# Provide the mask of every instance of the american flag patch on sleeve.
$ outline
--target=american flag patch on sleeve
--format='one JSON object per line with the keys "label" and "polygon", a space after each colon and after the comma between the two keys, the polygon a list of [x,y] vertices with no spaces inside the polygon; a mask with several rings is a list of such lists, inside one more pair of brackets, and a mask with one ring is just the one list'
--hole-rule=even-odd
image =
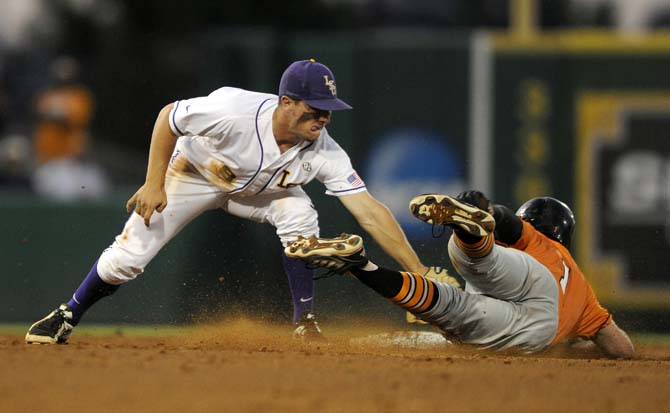
{"label": "american flag patch on sleeve", "polygon": [[347,178],[347,181],[353,186],[359,186],[363,184],[363,182],[362,180],[355,171]]}

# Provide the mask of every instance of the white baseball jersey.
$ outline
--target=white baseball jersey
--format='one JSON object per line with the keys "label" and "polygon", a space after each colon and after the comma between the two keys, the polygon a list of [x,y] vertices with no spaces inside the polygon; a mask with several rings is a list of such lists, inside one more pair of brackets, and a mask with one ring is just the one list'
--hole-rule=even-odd
{"label": "white baseball jersey", "polygon": [[169,115],[170,129],[179,137],[176,150],[187,158],[202,176],[225,193],[246,196],[271,193],[306,184],[316,178],[325,185],[327,194],[338,196],[364,191],[365,185],[352,166],[348,156],[323,127],[320,138],[313,142],[303,141],[282,154],[277,145],[272,129],[272,115],[278,103],[277,95],[253,92],[231,87],[224,87],[212,92],[209,96],[177,101]]}

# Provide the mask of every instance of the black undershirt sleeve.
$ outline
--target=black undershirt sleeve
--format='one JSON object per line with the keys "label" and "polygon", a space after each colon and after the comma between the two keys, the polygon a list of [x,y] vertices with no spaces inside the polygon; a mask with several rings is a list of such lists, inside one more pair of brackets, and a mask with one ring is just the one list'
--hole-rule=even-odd
{"label": "black undershirt sleeve", "polygon": [[495,235],[495,239],[509,245],[515,244],[521,237],[523,228],[523,224],[520,218],[509,208],[505,206],[497,204],[493,206],[494,212],[494,218],[496,222]]}

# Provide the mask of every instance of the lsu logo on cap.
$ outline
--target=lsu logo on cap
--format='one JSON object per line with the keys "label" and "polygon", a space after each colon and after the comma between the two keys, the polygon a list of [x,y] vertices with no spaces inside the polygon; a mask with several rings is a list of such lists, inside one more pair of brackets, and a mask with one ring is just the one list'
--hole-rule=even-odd
{"label": "lsu logo on cap", "polygon": [[329,79],[328,75],[324,75],[325,85],[325,86],[329,88],[333,96],[337,96],[335,81]]}

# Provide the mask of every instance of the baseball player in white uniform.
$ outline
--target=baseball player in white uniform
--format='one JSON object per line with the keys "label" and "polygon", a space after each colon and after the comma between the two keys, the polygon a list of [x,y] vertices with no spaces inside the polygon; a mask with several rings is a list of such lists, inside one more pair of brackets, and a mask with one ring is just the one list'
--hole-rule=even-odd
{"label": "baseball player in white uniform", "polygon": [[[128,211],[135,210],[112,245],[103,252],[70,300],[31,326],[26,336],[28,343],[64,343],[87,309],[101,298],[114,292],[121,285],[136,278],[159,251],[189,222],[207,210],[221,209],[236,216],[273,225],[282,244],[286,245],[300,236],[319,236],[317,212],[301,186],[315,179],[323,183],[327,194],[337,197],[371,236],[405,269],[423,274],[430,270],[422,264],[390,211],[367,192],[365,184],[354,169],[347,154],[326,131],[333,112],[352,108],[338,97],[334,75],[329,68],[311,59],[292,63],[281,77],[278,95],[254,92],[230,87],[219,88],[208,96],[178,101],[163,108],[157,118],[152,135],[146,181],[127,203]],[[314,313],[313,272],[298,260],[284,256],[284,267],[288,277],[294,305],[295,336],[310,339],[322,338]]]}

